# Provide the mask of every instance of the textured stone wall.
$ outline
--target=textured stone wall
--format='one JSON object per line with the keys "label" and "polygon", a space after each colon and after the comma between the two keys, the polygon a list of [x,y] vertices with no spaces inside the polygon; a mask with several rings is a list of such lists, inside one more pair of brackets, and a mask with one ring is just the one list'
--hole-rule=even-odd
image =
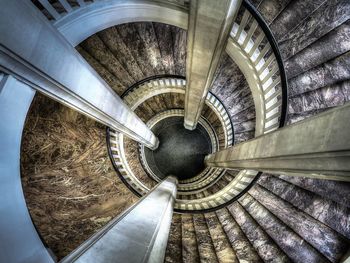
{"label": "textured stone wall", "polygon": [[108,156],[106,144],[105,127],[64,106],[44,96],[37,94],[33,102],[26,121],[23,135],[21,159],[22,183],[26,201],[34,223],[47,245],[59,259],[66,255],[74,249],[112,219],[134,203],[138,199],[125,186],[116,175]]}
{"label": "textured stone wall", "polygon": [[[120,96],[131,85],[147,77],[165,74],[173,74],[182,76],[186,76],[186,42],[187,38],[185,30],[167,24],[143,22],[141,23],[132,23],[115,26],[102,31],[90,37],[80,44],[77,49],[80,53],[90,64],[106,81]],[[253,99],[247,83],[242,73],[234,62],[225,54],[223,54],[211,90],[215,95],[219,97],[227,108],[233,122],[235,134],[236,143],[241,142],[254,137],[255,127],[255,112]],[[147,113],[153,109],[157,110],[159,104],[145,103],[144,107],[136,111],[143,118],[143,110]]]}
{"label": "textured stone wall", "polygon": [[164,24],[147,22],[139,22],[120,25],[106,29],[90,37],[81,43],[77,48],[80,53],[120,96],[128,87],[137,82],[151,76],[165,74],[172,74],[185,76],[186,36],[186,31],[176,27]]}

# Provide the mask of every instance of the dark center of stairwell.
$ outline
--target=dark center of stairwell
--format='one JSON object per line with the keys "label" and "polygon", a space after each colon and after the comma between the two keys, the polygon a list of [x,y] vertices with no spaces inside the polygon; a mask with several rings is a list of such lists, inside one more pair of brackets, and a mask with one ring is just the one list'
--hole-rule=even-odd
{"label": "dark center of stairwell", "polygon": [[158,138],[160,142],[159,147],[154,151],[145,148],[145,152],[146,160],[150,168],[158,177],[163,178],[170,174],[177,176],[180,180],[192,178],[201,172],[205,168],[204,161],[204,157],[211,152],[211,143],[209,135],[199,123],[196,129],[192,131],[185,129],[183,125],[183,117],[169,117],[157,123],[152,129],[152,130]]}

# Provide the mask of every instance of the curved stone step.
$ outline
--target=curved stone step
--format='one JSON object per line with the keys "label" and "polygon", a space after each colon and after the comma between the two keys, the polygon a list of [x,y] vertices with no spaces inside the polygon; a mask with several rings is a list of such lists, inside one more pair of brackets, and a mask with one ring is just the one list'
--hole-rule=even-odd
{"label": "curved stone step", "polygon": [[295,232],[332,262],[339,262],[342,257],[346,252],[348,248],[348,244],[346,244],[346,239],[344,238],[335,231],[305,213],[294,207],[285,201],[256,184],[248,193],[258,201],[266,208]]}
{"label": "curved stone step", "polygon": [[125,69],[123,65],[119,61],[105,44],[98,35],[93,35],[79,45],[86,51],[97,61],[103,66],[112,74],[126,87],[131,86],[135,81]]}
{"label": "curved stone step", "polygon": [[259,255],[264,262],[292,262],[288,257],[279,247],[269,236],[263,229],[245,210],[238,202],[237,202],[229,206],[228,210],[239,225],[241,229],[244,233]]}
{"label": "curved stone step", "polygon": [[206,220],[203,214],[193,214],[193,222],[196,235],[197,242],[200,260],[200,262],[207,263],[218,263],[218,260],[208,228],[207,223],[206,225]]}
{"label": "curved stone step", "polygon": [[345,0],[336,0],[332,1],[326,1],[316,10],[300,24],[286,35],[285,38],[286,40],[280,44],[280,47],[282,55],[285,60],[289,58],[305,48],[311,44],[316,40],[327,34],[329,32],[346,21],[350,18],[350,6],[349,1]]}
{"label": "curved stone step", "polygon": [[242,197],[239,202],[244,208],[254,219],[279,246],[288,256],[292,261],[299,262],[329,262],[329,260],[325,257],[291,229],[281,221],[272,213],[262,205],[255,199],[251,195],[247,194]]}
{"label": "curved stone step", "polygon": [[232,247],[235,252],[239,262],[252,262],[257,263],[262,261],[254,248],[250,243],[242,231],[237,223],[229,212],[226,208],[216,211],[217,216],[230,242]]}
{"label": "curved stone step", "polygon": [[284,11],[284,9],[288,4],[292,0],[264,0],[259,4],[258,9],[258,10],[262,15],[265,19],[265,21],[269,24],[271,24],[280,13]]}
{"label": "curved stone step", "polygon": [[182,220],[182,250],[183,262],[186,263],[193,263],[200,262],[199,255],[197,238],[196,237],[196,233],[194,228],[193,219],[191,214],[184,214],[181,216]]}
{"label": "curved stone step", "polygon": [[340,203],[335,202],[304,189],[298,186],[283,180],[273,175],[263,174],[258,181],[259,185],[260,185],[286,201],[287,201],[304,212],[328,226],[349,239],[350,239],[350,209]]}
{"label": "curved stone step", "polygon": [[318,39],[313,43],[285,61],[285,65],[286,71],[288,78],[293,78],[309,70],[343,54],[350,50],[350,20],[342,24],[331,31],[322,37]]}
{"label": "curved stone step", "polygon": [[316,179],[306,178],[299,176],[291,176],[282,175],[278,176],[283,180],[298,186],[304,189],[317,194],[321,196],[321,197],[325,199],[329,199],[346,207],[350,208],[350,203],[347,201],[350,200],[350,183],[348,182],[332,181],[328,180]]}
{"label": "curved stone step", "polygon": [[212,213],[205,213],[204,215],[208,228],[212,241],[218,261],[218,262],[223,263],[237,263],[239,262],[231,245],[218,219],[216,214],[214,212]]}
{"label": "curved stone step", "polygon": [[311,1],[293,0],[295,1],[290,1],[274,20],[270,25],[271,30],[272,30],[277,41],[279,42],[283,41],[285,36],[297,26],[301,23],[324,3],[326,1],[322,0]]}
{"label": "curved stone step", "polygon": [[182,218],[181,214],[174,213],[173,215],[167,246],[164,262],[167,263],[181,263],[182,261]]}
{"label": "curved stone step", "polygon": [[340,56],[330,60],[303,73],[289,80],[289,87],[290,95],[292,96],[311,91],[327,86],[348,80],[350,77],[349,63],[350,59],[350,52],[346,52],[346,53]]}

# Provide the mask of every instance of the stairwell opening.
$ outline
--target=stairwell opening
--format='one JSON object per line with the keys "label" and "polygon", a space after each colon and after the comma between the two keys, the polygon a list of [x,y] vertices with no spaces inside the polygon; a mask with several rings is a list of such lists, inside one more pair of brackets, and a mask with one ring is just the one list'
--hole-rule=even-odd
{"label": "stairwell opening", "polygon": [[145,147],[145,156],[149,166],[158,177],[162,179],[171,174],[175,176],[180,180],[192,178],[201,172],[205,169],[204,162],[204,157],[213,151],[212,150],[210,138],[206,130],[199,124],[195,130],[191,131],[184,128],[183,123],[183,117],[170,117],[159,122],[151,129],[159,139],[160,143],[158,148],[153,151]]}

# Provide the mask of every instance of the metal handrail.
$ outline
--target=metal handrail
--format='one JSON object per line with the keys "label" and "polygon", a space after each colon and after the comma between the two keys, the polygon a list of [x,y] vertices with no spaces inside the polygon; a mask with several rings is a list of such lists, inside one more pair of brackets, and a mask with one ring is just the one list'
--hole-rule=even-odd
{"label": "metal handrail", "polygon": [[272,32],[262,16],[259,12],[248,0],[243,0],[242,4],[250,13],[258,23],[265,35],[272,49],[276,59],[278,65],[280,78],[281,78],[281,84],[282,94],[281,92],[282,100],[281,111],[279,127],[283,127],[285,125],[288,105],[288,86],[287,77],[285,71],[284,63],[279,49],[278,44]]}

